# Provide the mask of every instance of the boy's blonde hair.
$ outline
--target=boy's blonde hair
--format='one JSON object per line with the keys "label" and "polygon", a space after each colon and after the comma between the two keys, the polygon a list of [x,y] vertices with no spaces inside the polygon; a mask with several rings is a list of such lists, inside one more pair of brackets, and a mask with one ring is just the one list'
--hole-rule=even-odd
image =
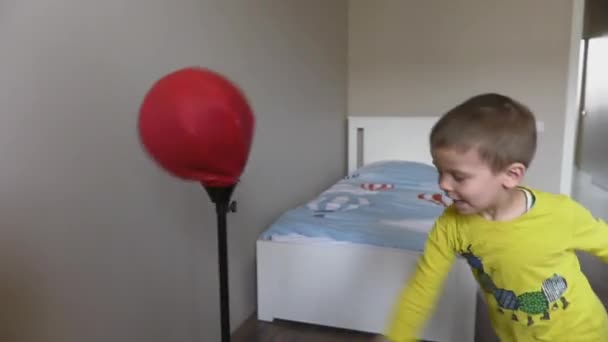
{"label": "boy's blonde hair", "polygon": [[431,131],[430,140],[431,148],[456,148],[463,151],[476,148],[482,160],[488,163],[491,169],[496,172],[502,171],[511,164],[518,162],[529,167],[536,151],[537,139],[536,123],[533,113],[524,105],[508,97],[498,94],[490,93],[476,96],[471,98],[447,112],[435,125]]}

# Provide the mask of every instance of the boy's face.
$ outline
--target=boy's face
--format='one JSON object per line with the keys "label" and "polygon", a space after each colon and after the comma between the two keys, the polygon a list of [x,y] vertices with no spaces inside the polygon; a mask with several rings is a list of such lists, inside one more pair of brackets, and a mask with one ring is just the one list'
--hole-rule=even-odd
{"label": "boy's face", "polygon": [[431,151],[436,166],[439,172],[439,186],[454,202],[455,207],[459,213],[466,215],[475,214],[485,211],[490,210],[497,205],[499,199],[506,189],[511,188],[517,185],[507,171],[503,172],[494,172],[487,163],[480,158],[477,149],[471,148],[464,152],[454,148],[438,148]]}

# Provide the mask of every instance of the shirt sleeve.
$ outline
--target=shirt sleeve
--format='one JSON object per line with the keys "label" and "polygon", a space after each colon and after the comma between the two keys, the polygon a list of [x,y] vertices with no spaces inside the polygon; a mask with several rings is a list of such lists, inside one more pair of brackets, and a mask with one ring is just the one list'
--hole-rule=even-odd
{"label": "shirt sleeve", "polygon": [[422,329],[433,310],[445,280],[455,259],[455,243],[451,236],[447,226],[438,220],[429,234],[423,254],[419,260],[414,274],[409,280],[402,290],[396,305],[393,315],[386,332],[385,337],[392,342],[404,342],[417,341]]}
{"label": "shirt sleeve", "polygon": [[572,249],[584,251],[589,253],[599,258],[608,264],[608,226],[604,220],[594,217],[591,212],[575,201],[572,201],[572,207],[571,214],[573,235],[571,241],[572,245]]}

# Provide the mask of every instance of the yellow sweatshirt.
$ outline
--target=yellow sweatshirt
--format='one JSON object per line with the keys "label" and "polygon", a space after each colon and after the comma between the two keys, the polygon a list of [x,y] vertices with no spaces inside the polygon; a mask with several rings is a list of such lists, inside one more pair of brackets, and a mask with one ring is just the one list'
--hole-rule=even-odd
{"label": "yellow sweatshirt", "polygon": [[502,342],[550,341],[555,342],[591,342],[608,341],[608,317],[602,304],[592,290],[580,267],[575,250],[586,251],[608,262],[608,227],[605,222],[596,219],[582,206],[565,196],[531,190],[536,200],[533,207],[519,218],[509,221],[489,221],[478,215],[461,215],[451,206],[438,220],[429,235],[426,246],[415,273],[401,293],[393,319],[385,336],[391,341],[398,342],[416,341],[433,309],[449,269],[457,256],[466,258],[485,296],[489,308],[491,324]]}

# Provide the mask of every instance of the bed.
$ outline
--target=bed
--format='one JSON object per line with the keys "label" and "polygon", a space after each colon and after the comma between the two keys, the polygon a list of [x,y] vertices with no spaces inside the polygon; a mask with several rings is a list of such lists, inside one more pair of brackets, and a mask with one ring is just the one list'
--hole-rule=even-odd
{"label": "bed", "polygon": [[[437,172],[431,165],[428,142],[428,134],[437,117],[348,117],[348,174],[340,180],[308,202],[285,212],[261,234],[256,244],[257,264],[258,319],[264,321],[281,319],[374,333],[383,333],[397,296],[414,269],[434,220],[450,202],[437,187]],[[474,341],[476,297],[478,287],[465,260],[458,258],[447,279],[435,310],[420,338],[430,341],[445,342],[463,342]]]}

